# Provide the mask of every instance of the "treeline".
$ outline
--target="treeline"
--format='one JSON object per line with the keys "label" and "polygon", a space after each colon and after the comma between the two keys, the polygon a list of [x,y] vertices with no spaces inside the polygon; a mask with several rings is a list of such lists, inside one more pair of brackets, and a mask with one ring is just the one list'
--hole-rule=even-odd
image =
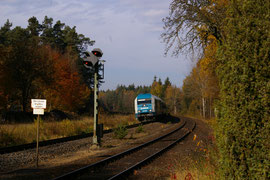
{"label": "treeline", "polygon": [[31,99],[42,98],[47,99],[47,111],[55,109],[72,112],[76,112],[85,107],[90,96],[90,91],[84,75],[87,73],[83,69],[80,57],[81,53],[87,49],[87,47],[93,45],[93,41],[81,34],[77,34],[76,27],[70,27],[59,21],[53,24],[53,19],[46,16],[40,25],[36,17],[32,17],[28,20],[28,24],[27,28],[17,27],[12,28],[12,24],[8,19],[0,30],[0,113],[4,113],[10,111],[21,111],[26,112],[31,110],[30,103]]}
{"label": "treeline", "polygon": [[165,32],[161,35],[167,45],[166,53],[173,48],[173,56],[188,51],[196,51],[202,52],[196,65],[188,77],[184,81],[183,90],[187,96],[185,96],[189,111],[200,113],[203,117],[212,116],[214,110],[217,116],[215,132],[219,153],[219,163],[217,168],[220,179],[270,179],[270,156],[269,152],[270,116],[270,36],[269,30],[270,28],[270,1],[266,0],[203,0],[199,1],[195,0],[172,0],[169,16],[163,19]]}
{"label": "treeline", "polygon": [[108,112],[119,113],[134,113],[134,101],[137,95],[141,93],[150,93],[151,86],[141,86],[135,87],[135,85],[123,86],[125,85],[120,85],[114,90],[101,91],[99,94],[99,98],[101,107],[105,109],[104,110]]}
{"label": "treeline", "polygon": [[127,86],[121,85],[116,88],[116,90],[109,90],[100,92],[100,101],[101,107],[103,107],[106,111],[110,112],[127,113],[134,113],[134,101],[138,94],[145,93],[150,93],[159,97],[164,100],[167,105],[168,108],[171,113],[180,113],[182,101],[181,91],[179,87],[173,86],[168,78],[165,79],[164,84],[159,77],[158,81],[156,76],[154,79],[152,85],[148,86],[139,86],[135,87],[135,84]]}
{"label": "treeline", "polygon": [[[149,86],[139,86],[131,85],[127,86],[123,85],[120,85],[114,90],[101,91],[99,95],[100,99],[100,104],[104,111],[110,112],[125,113],[134,113],[134,101],[138,94],[145,93],[150,93],[161,98],[165,102],[168,109],[171,114],[186,114],[208,118],[216,116],[215,115],[213,107],[214,102],[217,98],[218,94],[218,87],[214,87],[210,89],[206,88],[202,88],[210,84],[202,84],[205,83],[209,83],[213,79],[208,79],[202,80],[201,73],[196,72],[200,70],[196,67],[189,76],[185,79],[182,87],[177,87],[176,85],[172,85],[168,77],[162,82],[161,78],[154,77],[152,84]],[[216,78],[212,81],[214,81],[216,84]]]}
{"label": "treeline", "polygon": [[196,65],[192,70],[188,76],[184,79],[183,84],[183,90],[185,97],[186,113],[189,114],[199,116],[205,119],[214,117],[217,110],[215,107],[215,103],[219,100],[219,95],[220,89],[218,79],[215,72],[215,63],[214,65],[216,59],[215,55],[217,48],[217,42],[214,36],[209,35],[208,40],[208,44],[205,48],[203,58],[199,59]]}

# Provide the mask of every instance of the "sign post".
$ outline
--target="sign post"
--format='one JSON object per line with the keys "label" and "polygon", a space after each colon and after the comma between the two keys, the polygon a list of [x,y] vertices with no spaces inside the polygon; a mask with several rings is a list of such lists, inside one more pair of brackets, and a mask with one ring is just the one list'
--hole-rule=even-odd
{"label": "sign post", "polygon": [[39,123],[40,115],[44,115],[44,109],[46,109],[46,100],[44,99],[31,99],[31,106],[33,109],[33,114],[34,114],[38,115],[37,120],[37,129],[36,146],[36,166],[38,169],[39,153]]}
{"label": "sign post", "polygon": [[36,167],[38,168],[39,153],[39,115],[38,113],[37,124],[37,130],[36,145]]}

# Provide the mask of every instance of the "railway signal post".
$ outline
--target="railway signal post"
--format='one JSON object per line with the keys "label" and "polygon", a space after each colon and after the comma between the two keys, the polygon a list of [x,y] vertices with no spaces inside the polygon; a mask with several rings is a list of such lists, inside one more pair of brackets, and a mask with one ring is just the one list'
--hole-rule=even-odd
{"label": "railway signal post", "polygon": [[[93,136],[93,147],[97,147],[100,146],[100,140],[102,135],[103,127],[101,124],[98,124],[98,87],[99,83],[101,83],[104,81],[99,81],[104,78],[104,62],[106,61],[100,61],[100,57],[101,58],[103,54],[101,50],[98,48],[94,48],[91,53],[89,52],[85,52],[85,55],[83,63],[86,68],[93,70],[92,72],[94,72],[94,117]],[[103,72],[102,73],[102,75],[99,75],[99,71]]]}

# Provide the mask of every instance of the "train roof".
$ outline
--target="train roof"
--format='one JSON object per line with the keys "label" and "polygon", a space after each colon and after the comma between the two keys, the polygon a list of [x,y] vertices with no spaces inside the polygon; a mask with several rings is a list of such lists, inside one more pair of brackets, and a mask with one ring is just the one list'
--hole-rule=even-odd
{"label": "train roof", "polygon": [[163,101],[163,100],[158,97],[153,95],[149,93],[145,94],[139,94],[137,97],[137,99],[148,99],[152,97],[153,97],[158,100]]}
{"label": "train roof", "polygon": [[146,94],[140,94],[136,97],[139,99],[148,99],[152,97],[152,94],[148,93]]}

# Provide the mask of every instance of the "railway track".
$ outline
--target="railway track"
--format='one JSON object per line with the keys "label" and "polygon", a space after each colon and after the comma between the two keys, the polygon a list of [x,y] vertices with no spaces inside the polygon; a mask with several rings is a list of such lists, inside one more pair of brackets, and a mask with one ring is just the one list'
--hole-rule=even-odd
{"label": "railway track", "polygon": [[[47,146],[49,145],[66,142],[76,140],[85,138],[94,136],[93,135],[93,133],[88,133],[84,134],[72,136],[60,138],[49,140],[39,142],[39,147]],[[27,143],[29,144],[24,144],[16,146],[6,147],[4,148],[0,148],[0,154],[3,154],[16,152],[25,150],[32,149],[36,148],[36,143]],[[137,124],[135,124],[127,126],[128,129],[131,128],[137,127],[141,124],[139,123]],[[113,131],[113,129],[108,129],[110,130],[104,130],[103,133],[106,134],[107,134]]]}
{"label": "railway track", "polygon": [[54,180],[71,179],[120,179],[128,177],[133,171],[139,168],[153,160],[155,158],[159,156],[164,152],[171,148],[188,135],[193,131],[196,126],[195,122],[191,120],[186,120],[188,121],[183,120],[179,127],[175,130],[167,134],[148,142],[115,155],[108,158],[81,168],[63,175],[55,178]]}

